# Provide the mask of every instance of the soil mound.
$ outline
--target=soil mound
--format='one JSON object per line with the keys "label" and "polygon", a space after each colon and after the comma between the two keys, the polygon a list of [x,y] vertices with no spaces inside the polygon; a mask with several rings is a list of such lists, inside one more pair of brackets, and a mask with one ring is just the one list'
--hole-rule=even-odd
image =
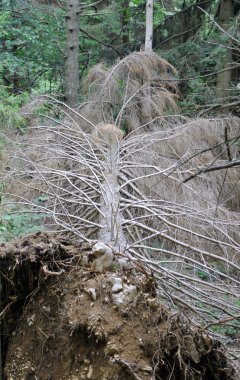
{"label": "soil mound", "polygon": [[198,329],[191,327],[191,323],[178,314],[174,314],[161,303],[154,279],[140,268],[120,269],[113,265],[111,271],[99,274],[85,257],[91,256],[91,244],[76,244],[64,239],[43,232],[30,237],[22,238],[13,244],[1,245],[0,252],[2,279],[3,306],[1,314],[3,321],[3,345],[5,356],[5,380],[79,380],[83,379],[102,380],[156,380],[210,380],[214,379],[221,380],[237,378],[231,365],[228,361],[220,343]]}

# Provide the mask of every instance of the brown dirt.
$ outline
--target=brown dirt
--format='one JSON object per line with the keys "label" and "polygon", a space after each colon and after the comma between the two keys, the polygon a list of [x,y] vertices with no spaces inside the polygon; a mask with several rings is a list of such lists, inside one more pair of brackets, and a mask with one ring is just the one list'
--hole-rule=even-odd
{"label": "brown dirt", "polygon": [[[179,314],[174,315],[157,300],[154,280],[135,268],[118,274],[116,268],[104,274],[97,273],[88,265],[82,263],[92,248],[86,244],[78,245],[45,233],[41,233],[27,238],[20,239],[14,244],[1,245],[0,252],[3,288],[3,345],[5,354],[5,380],[79,380],[83,379],[102,380],[171,380],[214,380],[237,379],[237,375],[228,361],[221,344],[195,328]],[[112,285],[116,277],[121,277],[124,286],[136,286],[136,294],[120,307],[114,303]]]}

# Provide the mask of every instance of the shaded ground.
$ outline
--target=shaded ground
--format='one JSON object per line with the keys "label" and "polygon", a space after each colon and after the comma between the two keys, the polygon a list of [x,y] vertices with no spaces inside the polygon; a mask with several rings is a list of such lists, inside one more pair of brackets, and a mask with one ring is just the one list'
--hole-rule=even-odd
{"label": "shaded ground", "polygon": [[88,244],[76,245],[69,241],[43,233],[21,239],[13,244],[2,245],[0,249],[2,280],[3,305],[1,314],[3,318],[3,346],[5,357],[5,380],[78,380],[82,379],[103,380],[145,380],[149,379],[174,380],[192,379],[197,380],[221,380],[238,378],[231,365],[227,360],[221,344],[200,331],[190,327],[190,323],[177,314],[173,314],[157,300],[154,279],[139,269],[120,270],[113,265],[112,270],[101,274],[93,270],[90,261],[86,259],[91,256],[91,248]]}

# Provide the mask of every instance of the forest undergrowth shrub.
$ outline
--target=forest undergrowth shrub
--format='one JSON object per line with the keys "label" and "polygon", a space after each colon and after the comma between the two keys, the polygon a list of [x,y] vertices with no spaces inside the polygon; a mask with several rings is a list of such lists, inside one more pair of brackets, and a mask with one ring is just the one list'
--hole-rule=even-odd
{"label": "forest undergrowth shrub", "polygon": [[19,95],[10,95],[7,90],[7,89],[0,85],[0,129],[4,129],[5,131],[9,129],[15,128],[20,131],[23,131],[26,127],[26,120],[19,113],[20,108],[30,99],[27,93],[23,93]]}

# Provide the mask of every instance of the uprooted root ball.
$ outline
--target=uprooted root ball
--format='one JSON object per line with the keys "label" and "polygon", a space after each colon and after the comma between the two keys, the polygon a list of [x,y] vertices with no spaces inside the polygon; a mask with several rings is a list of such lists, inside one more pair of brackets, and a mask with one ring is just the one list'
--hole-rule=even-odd
{"label": "uprooted root ball", "polygon": [[[0,247],[0,257],[4,274],[3,279],[4,300],[6,304],[15,297],[18,304],[18,311],[13,303],[5,309],[4,320],[5,334],[9,334],[5,370],[6,380],[34,379],[69,380],[91,379],[96,380],[129,380],[136,379],[189,380],[234,379],[234,372],[225,355],[221,344],[199,330],[190,327],[190,323],[178,314],[173,315],[161,302],[156,292],[154,281],[139,270],[132,269],[121,272],[115,269],[101,274],[82,264],[82,258],[88,254],[88,246],[78,246],[69,241],[52,237],[46,234],[39,234],[29,238],[25,238],[13,244]],[[13,324],[12,318],[17,318],[17,323]]]}

